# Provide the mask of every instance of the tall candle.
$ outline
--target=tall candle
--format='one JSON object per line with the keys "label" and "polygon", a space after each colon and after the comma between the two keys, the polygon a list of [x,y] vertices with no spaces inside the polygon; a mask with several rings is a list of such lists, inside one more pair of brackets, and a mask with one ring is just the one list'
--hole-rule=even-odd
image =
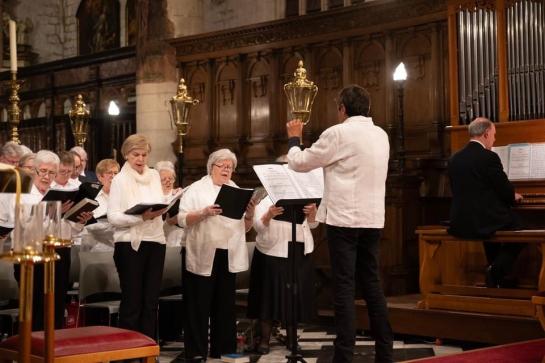
{"label": "tall candle", "polygon": [[10,48],[10,68],[11,72],[16,72],[17,70],[17,59],[16,26],[16,22],[12,20],[9,20],[9,26]]}

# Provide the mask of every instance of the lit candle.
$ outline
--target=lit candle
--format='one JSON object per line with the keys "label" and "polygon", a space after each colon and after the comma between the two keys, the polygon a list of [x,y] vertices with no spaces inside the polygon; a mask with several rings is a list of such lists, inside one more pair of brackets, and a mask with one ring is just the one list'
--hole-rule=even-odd
{"label": "lit candle", "polygon": [[17,53],[16,32],[16,22],[12,20],[9,20],[9,26],[10,48],[10,68],[11,72],[16,72],[17,70]]}

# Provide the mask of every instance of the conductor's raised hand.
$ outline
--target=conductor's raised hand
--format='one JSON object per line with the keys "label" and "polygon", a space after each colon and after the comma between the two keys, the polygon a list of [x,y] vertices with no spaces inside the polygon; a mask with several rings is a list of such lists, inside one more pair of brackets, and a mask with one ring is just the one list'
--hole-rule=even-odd
{"label": "conductor's raised hand", "polygon": [[222,213],[222,210],[220,206],[216,204],[205,207],[201,212],[201,214],[205,217],[214,216],[218,215]]}
{"label": "conductor's raised hand", "polygon": [[303,127],[301,120],[297,119],[287,121],[286,126],[288,138],[295,137],[301,138],[302,137]]}
{"label": "conductor's raised hand", "polygon": [[153,211],[152,208],[149,209],[145,211],[142,215],[143,220],[145,221],[153,219],[161,215],[167,211],[167,207],[164,208],[159,210]]}
{"label": "conductor's raised hand", "polygon": [[515,202],[521,202],[523,199],[524,198],[523,195],[519,194],[520,193],[515,193]]}
{"label": "conductor's raised hand", "polygon": [[315,221],[315,217],[317,212],[317,207],[315,203],[313,203],[306,205],[303,209],[303,211],[307,218],[307,221],[312,223],[313,222]]}

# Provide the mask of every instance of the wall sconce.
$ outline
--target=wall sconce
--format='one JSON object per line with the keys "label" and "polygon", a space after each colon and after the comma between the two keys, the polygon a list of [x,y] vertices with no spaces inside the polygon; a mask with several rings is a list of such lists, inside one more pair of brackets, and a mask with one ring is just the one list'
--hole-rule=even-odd
{"label": "wall sconce", "polygon": [[114,100],[111,100],[109,104],[108,111],[108,115],[113,116],[117,116],[120,114],[120,110],[118,105],[117,104]]}

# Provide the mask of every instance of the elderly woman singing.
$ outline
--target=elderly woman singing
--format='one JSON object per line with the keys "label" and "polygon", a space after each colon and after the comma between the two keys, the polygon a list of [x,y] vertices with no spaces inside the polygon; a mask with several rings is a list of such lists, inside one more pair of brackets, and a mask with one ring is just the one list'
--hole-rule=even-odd
{"label": "elderly woman singing", "polygon": [[155,338],[158,302],[162,277],[165,254],[165,236],[163,230],[163,222],[161,216],[166,210],[153,211],[149,209],[140,215],[128,215],[123,212],[139,203],[162,203],[163,195],[159,173],[148,167],[147,162],[151,147],[149,142],[143,135],[135,134],[128,137],[122,145],[121,152],[126,161],[120,171],[113,179],[110,189],[107,214],[108,220],[114,227],[114,260],[119,275],[121,290],[121,301],[119,313],[119,323],[121,327],[141,332],[152,338]]}
{"label": "elderly woman singing", "polygon": [[206,360],[208,352],[208,322],[210,318],[210,358],[218,358],[223,354],[236,352],[235,280],[235,274],[248,269],[248,256],[245,237],[245,232],[251,227],[255,205],[253,201],[248,204],[244,218],[236,220],[221,216],[222,210],[214,203],[222,185],[237,186],[231,179],[233,171],[236,167],[237,161],[235,154],[227,149],[220,149],[210,155],[207,164],[208,174],[191,185],[185,192],[180,203],[179,224],[185,227],[186,265],[184,283],[185,317],[186,321],[184,338],[185,354],[187,360]]}

